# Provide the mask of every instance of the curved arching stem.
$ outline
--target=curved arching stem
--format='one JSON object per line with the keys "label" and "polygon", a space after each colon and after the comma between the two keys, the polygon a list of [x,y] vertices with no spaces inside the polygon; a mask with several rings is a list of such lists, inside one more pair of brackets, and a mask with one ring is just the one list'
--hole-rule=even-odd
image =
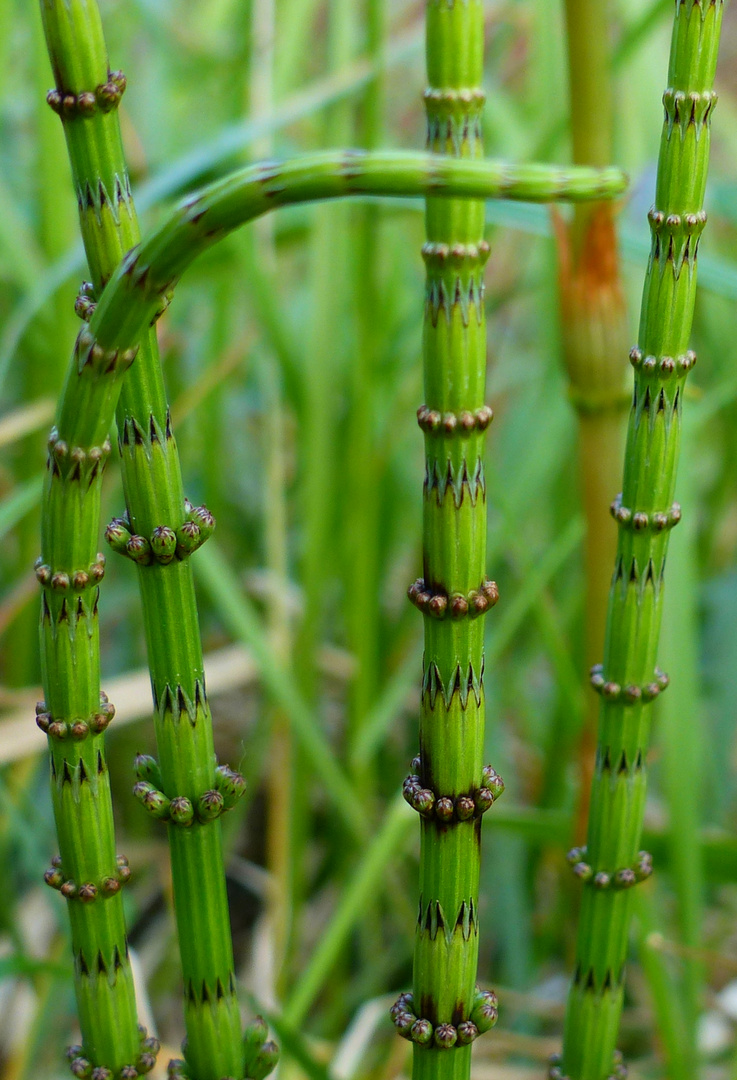
{"label": "curved arching stem", "polygon": [[281,163],[264,162],[236,173],[183,200],[166,221],[125,258],[108,283],[89,327],[89,336],[104,350],[132,347],[182,273],[198,255],[234,229],[278,207],[352,196],[416,197],[430,195],[484,199],[508,199],[531,202],[578,201],[618,197],[626,189],[626,176],[618,169],[564,168],[541,165],[515,165],[493,161],[459,161],[428,154],[397,152],[366,152],[350,150],[309,154]]}

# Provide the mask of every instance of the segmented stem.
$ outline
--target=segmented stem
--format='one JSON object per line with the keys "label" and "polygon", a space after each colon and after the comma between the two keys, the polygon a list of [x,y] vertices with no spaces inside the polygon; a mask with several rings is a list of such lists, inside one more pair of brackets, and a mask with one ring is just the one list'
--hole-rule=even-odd
{"label": "segmented stem", "polygon": [[611,509],[619,525],[618,548],[610,596],[603,666],[591,679],[603,695],[586,853],[577,864],[585,881],[575,970],[567,1011],[562,1072],[575,1080],[602,1080],[613,1072],[613,1054],[622,1004],[630,906],[629,885],[640,875],[643,859],[638,853],[644,809],[651,701],[667,681],[655,669],[663,595],[663,576],[670,527],[678,521],[681,510],[673,505],[685,378],[695,358],[688,350],[695,294],[697,246],[706,219],[702,209],[709,153],[709,124],[715,101],[713,87],[723,0],[679,0],[676,6],[654,208],[649,213],[653,242],[644,288],[638,346],[631,353],[636,379],[627,437],[623,491]]}
{"label": "segmented stem", "polygon": [[[484,312],[484,267],[490,249],[484,239],[485,210],[483,201],[428,198],[426,205],[426,288],[423,339],[425,408],[418,415],[425,434],[426,471],[423,495],[423,588],[432,598],[423,608],[425,636],[421,706],[419,775],[422,787],[453,801],[479,790],[484,749],[483,618],[475,618],[474,602],[481,601],[480,614],[497,599],[494,587],[484,592],[486,545],[486,505],[482,447],[490,410],[483,414],[485,422],[468,423],[485,407],[486,331]],[[413,1080],[470,1076],[471,1041],[448,1048],[437,1037],[444,1028],[457,1032],[473,1020],[478,953],[478,904],[481,816],[475,813],[463,820],[427,815],[421,818],[420,899],[414,958],[414,1011],[433,1025],[436,1037],[426,1045],[415,1043]],[[426,48],[429,85],[425,93],[428,149],[435,153],[475,161],[482,157],[483,4],[478,0],[452,4],[445,0],[428,0],[426,11]]]}
{"label": "segmented stem", "polygon": [[[110,408],[102,425],[80,400],[73,425],[62,425],[51,432],[42,511],[42,550],[36,573],[42,586],[40,637],[44,699],[38,711],[38,723],[49,735],[52,796],[60,853],[45,878],[67,898],[72,932],[76,994],[83,1044],[75,1058],[84,1061],[84,1068],[100,1068],[119,1078],[122,1070],[135,1070],[141,1049],[120,887],[130,871],[116,859],[109,777],[105,757],[103,732],[113,711],[100,694],[98,598],[104,563],[97,550],[102,475],[110,450],[107,435],[112,417]],[[106,371],[90,371],[77,381],[84,400],[93,384],[96,399],[108,401],[123,361]],[[80,58],[80,79],[88,74],[84,58]],[[42,6],[43,15],[49,17],[48,5]]]}
{"label": "segmented stem", "polygon": [[52,798],[61,858],[47,874],[47,880],[67,897],[71,924],[76,994],[85,1059],[95,1066],[109,1068],[117,1077],[123,1067],[134,1067],[141,1051],[120,887],[122,881],[116,857],[110,787],[102,733],[112,712],[100,696],[98,611],[97,607],[102,566],[96,551],[102,474],[109,447],[81,423],[68,443],[51,433],[42,515],[42,555],[36,570],[43,587],[40,632],[44,699],[36,719],[49,736]]}
{"label": "segmented stem", "polygon": [[[204,686],[203,665],[191,566],[176,538],[186,516],[179,461],[169,418],[154,328],[144,328],[136,361],[124,382],[116,414],[130,534],[148,539],[165,557],[139,561],[138,571],[155,704],[155,725],[160,757],[160,785],[166,797],[185,799],[195,808],[203,795],[215,791],[215,761],[211,719]],[[49,101],[62,116],[78,201],[81,228],[93,285],[92,294],[80,298],[88,310],[124,254],[139,242],[140,236],[121,144],[117,105],[126,83],[119,73],[110,75],[99,12],[95,0],[43,0],[42,11],[56,84]],[[188,1073],[199,1080],[244,1076],[244,1059],[240,1018],[236,993],[219,821],[195,816],[190,826],[169,825],[174,897],[184,981]],[[88,531],[96,537],[99,508],[89,516]],[[211,813],[219,808],[218,799],[208,798]]]}
{"label": "segmented stem", "polygon": [[460,161],[417,153],[347,150],[302,155],[289,161],[260,163],[235,173],[184,199],[162,224],[120,263],[99,301],[79,349],[94,341],[103,349],[125,349],[135,342],[189,264],[202,252],[236,228],[278,207],[357,195],[409,197],[431,194],[489,199],[501,198],[533,202],[572,201],[618,197],[626,187],[626,177],[619,169],[563,168],[541,165],[515,165],[491,161]]}

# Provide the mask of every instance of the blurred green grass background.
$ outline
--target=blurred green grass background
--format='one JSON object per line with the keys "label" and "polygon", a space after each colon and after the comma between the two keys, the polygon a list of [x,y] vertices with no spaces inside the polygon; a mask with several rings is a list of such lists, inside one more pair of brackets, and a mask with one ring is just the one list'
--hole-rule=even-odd
{"label": "blurred green grass background", "polygon": [[[397,795],[416,745],[422,627],[404,592],[420,568],[422,441],[413,417],[421,392],[422,203],[354,202],[288,210],[219,244],[190,270],[158,328],[188,495],[216,513],[217,535],[195,558],[219,756],[248,774],[248,798],[225,822],[232,916],[241,986],[271,1017],[284,1044],[284,1074],[348,1080],[407,1072],[407,1047],[392,1033],[387,1004],[410,982],[418,847],[416,820]],[[586,690],[576,423],[562,371],[555,252],[546,208],[488,205],[489,399],[497,415],[488,441],[489,568],[503,599],[486,624],[487,757],[506,779],[507,794],[484,820],[480,980],[501,993],[500,1026],[477,1046],[475,1076],[537,1077],[559,1041],[579,895],[563,858],[572,836]],[[737,83],[737,13],[725,14],[698,298],[693,345],[700,357],[684,408],[684,446],[677,492],[685,521],[672,537],[661,658],[672,687],[658,702],[644,845],[655,854],[656,876],[639,891],[621,1044],[634,1076],[689,1078],[691,1042],[696,1039],[704,1077],[737,1077],[737,858],[734,718],[737,710],[737,251]],[[44,98],[51,81],[35,3],[0,0],[0,999],[0,1070],[10,1079],[63,1074],[60,1050],[74,1032],[73,994],[61,904],[40,881],[55,847],[43,741],[32,723],[38,671],[35,559],[45,438],[78,325],[72,303],[85,272],[62,133]],[[120,117],[143,230],[183,191],[250,160],[337,145],[422,146],[423,4],[350,0],[112,0],[101,4],[112,62],[129,76]],[[149,823],[131,795],[133,754],[153,749],[139,603],[131,566],[110,556],[101,600],[104,684],[120,713],[108,736],[120,850],[129,855],[136,877],[126,899],[144,1016],[165,1043],[160,1069],[182,1039],[180,993],[164,834]],[[488,2],[485,141],[488,156],[567,162],[569,154],[562,5],[556,1]],[[645,216],[653,192],[672,4],[613,3],[616,163],[631,174],[618,223],[633,342],[649,240]],[[119,473],[108,470],[104,499],[108,519],[123,508]]]}

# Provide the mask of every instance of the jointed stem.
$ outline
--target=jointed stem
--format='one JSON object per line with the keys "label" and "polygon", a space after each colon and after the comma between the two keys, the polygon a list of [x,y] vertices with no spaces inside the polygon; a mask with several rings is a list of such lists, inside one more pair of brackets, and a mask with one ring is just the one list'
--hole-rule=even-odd
{"label": "jointed stem", "polygon": [[650,213],[652,247],[644,289],[638,348],[630,353],[636,377],[627,438],[623,491],[613,508],[620,532],[610,598],[603,668],[593,679],[603,694],[586,854],[578,862],[577,871],[587,880],[582,905],[574,980],[568,1003],[562,1071],[575,1080],[602,1080],[612,1072],[613,1053],[622,1003],[630,901],[627,888],[650,864],[638,854],[644,808],[651,700],[665,682],[655,671],[664,585],[663,580],[669,528],[679,520],[680,510],[672,505],[680,438],[681,410],[686,375],[695,358],[688,350],[695,294],[697,245],[705,220],[702,208],[708,161],[710,117],[715,100],[712,90],[722,9],[721,0],[679,0],[676,7],[654,209]]}
{"label": "jointed stem", "polygon": [[[121,261],[99,299],[89,324],[78,336],[57,415],[57,430],[69,446],[91,447],[103,443],[109,430],[125,373],[138,351],[137,344],[172,287],[195,257],[236,228],[279,206],[356,195],[419,196],[430,192],[449,197],[508,198],[526,201],[585,200],[618,196],[627,184],[624,174],[615,169],[559,168],[551,166],[515,166],[493,161],[456,161],[421,154],[346,151],[305,155],[283,163],[266,163],[244,169],[186,198],[153,233]],[[128,196],[120,189],[115,210]]]}
{"label": "jointed stem", "polygon": [[[422,815],[419,918],[416,933],[413,995],[402,995],[391,1012],[398,1030],[415,1043],[413,1080],[465,1080],[470,1074],[472,1040],[496,1022],[496,996],[476,991],[478,947],[478,900],[481,815],[504,786],[492,771],[482,770],[484,739],[484,688],[483,619],[478,617],[497,601],[496,585],[485,578],[486,538],[486,490],[482,457],[485,431],[492,413],[485,403],[486,344],[483,273],[490,246],[484,241],[484,202],[433,197],[427,199],[425,259],[427,270],[424,335],[425,403],[417,413],[425,435],[426,469],[424,492],[423,577],[410,588],[410,596],[426,617],[419,756],[404,788],[407,799]],[[449,158],[478,159],[482,153],[483,4],[479,1],[427,0],[428,148]]]}
{"label": "jointed stem", "polygon": [[[415,944],[414,1012],[435,1027],[434,1043],[415,1046],[413,1080],[469,1077],[471,1056],[470,1038],[446,1051],[437,1034],[446,1029],[461,1034],[472,1021],[478,952],[478,900],[481,815],[447,823],[434,814],[421,819],[420,905]],[[488,251],[484,238],[484,201],[427,199],[425,259],[427,272],[423,342],[426,409],[440,417],[478,416],[485,406],[486,340],[483,273]],[[425,644],[420,730],[420,780],[423,788],[454,801],[482,787],[484,735],[483,621],[467,606],[460,618],[437,619],[435,611],[424,608]],[[460,596],[477,595],[489,606],[496,600],[495,587],[484,594],[486,547],[486,503],[482,456],[486,422],[466,432],[458,422],[453,429],[425,424],[426,477],[424,486],[423,589],[446,598],[450,608]],[[482,157],[481,127],[483,59],[483,4],[478,0],[452,5],[442,0],[427,3],[426,49],[429,85],[425,97],[430,151],[471,160]]]}
{"label": "jointed stem", "polygon": [[[130,874],[126,862],[116,860],[110,787],[102,735],[114,711],[100,695],[98,612],[99,583],[104,573],[104,561],[97,553],[102,473],[110,450],[107,435],[113,415],[109,409],[102,426],[94,413],[79,408],[72,423],[51,433],[42,514],[42,555],[36,572],[42,585],[41,650],[45,702],[40,706],[38,723],[49,735],[53,803],[61,857],[47,873],[46,880],[68,898],[75,972],[75,985],[83,1045],[74,1056],[73,1067],[82,1072],[95,1067],[118,1077],[123,1069],[134,1076],[154,1063],[142,1060],[120,887]],[[97,397],[108,401],[115,373],[107,373],[94,383]],[[91,384],[90,378],[77,380],[84,397]]]}
{"label": "jointed stem", "polygon": [[263,163],[246,168],[187,197],[151,235],[119,265],[97,305],[87,333],[82,335],[77,347],[86,353],[93,340],[103,350],[125,349],[140,338],[143,329],[155,315],[164,298],[189,265],[202,252],[236,228],[278,207],[350,196],[460,196],[480,199],[502,198],[533,202],[592,200],[619,196],[626,186],[626,176],[618,169],[562,168],[540,165],[515,165],[491,161],[460,161],[417,153],[346,151],[307,154],[283,163]]}
{"label": "jointed stem", "polygon": [[[94,288],[98,295],[123,255],[140,240],[121,144],[116,105],[125,85],[119,76],[110,77],[99,14],[94,0],[69,3],[44,0],[42,9],[78,199],[82,232]],[[169,826],[175,901],[185,988],[188,1069],[197,1080],[213,1080],[226,1075],[241,1078],[244,1070],[240,1019],[236,995],[219,821]],[[203,667],[190,560],[174,558],[165,565],[157,560],[138,568],[156,712],[157,739],[161,757],[161,787],[168,798],[185,797],[196,807],[199,797],[215,788],[215,762],[210,715],[204,689]],[[184,523],[185,505],[178,457],[170,423],[154,328],[145,328],[134,367],[123,384],[117,416],[128,517],[132,533],[149,538],[159,526],[168,526],[174,536]],[[88,523],[94,540],[98,529],[97,511]]]}

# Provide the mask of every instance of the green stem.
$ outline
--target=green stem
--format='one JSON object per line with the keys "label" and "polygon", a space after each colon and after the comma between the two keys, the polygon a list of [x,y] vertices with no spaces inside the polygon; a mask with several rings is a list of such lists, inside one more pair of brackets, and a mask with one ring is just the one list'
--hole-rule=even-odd
{"label": "green stem", "polygon": [[[94,289],[99,294],[125,252],[139,242],[140,234],[129,187],[116,106],[124,84],[110,75],[99,13],[93,0],[43,0],[42,14],[58,94],[72,98],[61,110],[79,206],[81,228]],[[244,1076],[244,1058],[231,943],[219,820],[195,821],[189,828],[171,823],[169,830],[175,905],[185,990],[188,1072],[199,1080]],[[161,789],[168,798],[185,797],[193,806],[216,787],[212,723],[206,696],[194,587],[189,559],[173,559],[166,565],[158,561],[138,568],[155,708],[155,724],[160,757]],[[129,524],[133,533],[149,538],[159,526],[167,526],[174,536],[185,520],[185,506],[178,455],[172,432],[154,328],[145,328],[135,365],[123,385],[116,414]],[[89,523],[96,535],[97,514]]]}
{"label": "green stem", "polygon": [[[285,409],[276,367],[261,361],[258,373],[265,404],[266,419],[264,480],[265,562],[270,575],[272,590],[266,614],[266,632],[270,650],[279,665],[287,668],[291,667],[291,632],[287,602],[289,581],[288,572],[287,487]],[[269,900],[270,932],[273,944],[276,994],[280,1001],[283,997],[289,974],[288,966],[293,929],[294,836],[293,831],[295,812],[293,801],[284,797],[285,783],[294,784],[297,768],[290,722],[284,710],[272,704],[270,710],[271,741],[268,768],[269,808],[266,847],[271,882]]]}
{"label": "green stem", "polygon": [[[332,494],[350,483],[350,474],[338,482],[345,465],[337,460],[334,450],[339,443],[340,407],[345,375],[339,358],[349,353],[353,332],[353,304],[348,292],[352,254],[351,220],[354,209],[348,205],[317,207],[308,245],[310,306],[305,321],[305,351],[300,383],[302,405],[299,426],[299,515],[301,540],[298,559],[303,601],[295,647],[295,664],[303,694],[313,707],[320,702],[324,688],[317,677],[317,651],[322,642],[328,611],[324,600],[329,593],[330,573],[338,553],[335,523],[340,518]],[[356,0],[329,0],[325,6],[324,63],[326,71],[335,74],[349,64],[356,47]],[[354,103],[346,98],[329,106],[320,125],[320,137],[326,145],[351,145],[354,141]],[[293,899],[296,927],[301,924],[305,898],[308,891],[306,849],[312,821],[308,807],[294,824],[299,853],[293,881]]]}
{"label": "green stem", "polygon": [[[353,268],[354,307],[357,314],[355,359],[351,369],[349,425],[347,447],[344,517],[345,523],[345,550],[350,553],[344,571],[346,594],[352,595],[346,613],[348,646],[356,659],[356,672],[351,682],[347,730],[347,745],[352,775],[365,797],[370,797],[372,770],[371,757],[356,754],[355,749],[371,707],[379,677],[379,632],[378,575],[381,478],[377,471],[377,452],[373,410],[366,405],[376,393],[381,328],[375,312],[386,309],[386,298],[381,287],[379,251],[380,247],[381,209],[375,205],[365,205],[356,216],[356,249]],[[365,13],[368,35],[368,56],[377,68],[377,74],[367,86],[362,105],[361,141],[369,149],[375,149],[381,141],[384,88],[379,63],[383,54],[385,26],[384,0],[366,0]]]}
{"label": "green stem", "polygon": [[[98,608],[99,584],[105,565],[96,553],[102,474],[110,449],[107,435],[113,415],[109,408],[103,428],[74,393],[79,388],[73,382],[68,402],[76,414],[75,427],[52,431],[42,509],[42,554],[37,574],[42,585],[41,648],[44,701],[39,710],[39,724],[49,735],[52,795],[61,861],[47,872],[46,880],[68,897],[77,1002],[83,1043],[74,1057],[81,1071],[94,1067],[118,1078],[124,1068],[144,1072],[120,887],[130,874],[126,863],[116,860],[110,787],[102,734],[114,711],[100,695]],[[106,399],[111,378],[107,376],[98,389]]]}
{"label": "green stem", "polygon": [[[482,780],[484,739],[483,618],[476,618],[497,600],[496,586],[486,582],[486,496],[482,456],[490,409],[485,412],[486,336],[484,305],[484,266],[489,249],[484,239],[485,210],[483,201],[428,198],[426,205],[426,285],[423,339],[425,408],[433,419],[418,417],[425,431],[425,476],[423,506],[423,573],[416,600],[423,600],[424,642],[418,772],[421,786],[449,804],[450,821],[434,812],[421,817],[420,896],[414,955],[413,1013],[433,1026],[433,1039],[424,1044],[415,1041],[413,1080],[463,1080],[470,1076],[472,1038],[496,1021],[495,997],[488,998],[489,1012],[483,1026],[476,1023],[475,1003],[479,932],[478,921],[481,820],[478,797],[486,787]],[[482,137],[484,13],[482,0],[451,4],[444,0],[428,0],[426,11],[427,110],[427,147],[438,154],[473,160],[482,157]],[[463,819],[459,811],[462,799],[470,797],[473,813]],[[437,619],[437,603],[443,604],[442,619]]]}
{"label": "green stem", "polygon": [[[196,257],[234,229],[274,209],[290,205],[358,195],[408,197],[432,194],[447,197],[504,198],[527,202],[575,201],[618,197],[627,185],[625,175],[618,169],[562,168],[544,165],[515,165],[491,161],[458,161],[420,153],[343,151],[308,154],[280,163],[262,163],[237,172],[186,198],[117,268],[98,303],[87,332],[83,332],[74,350],[83,362],[93,341],[103,353],[132,349],[173,286]],[[118,357],[103,386],[115,386],[129,357]],[[73,428],[80,421],[76,409],[62,405],[62,416]],[[68,374],[68,382],[92,366],[88,359]],[[108,409],[99,414],[93,433],[103,432]]]}
{"label": "green stem", "polygon": [[714,102],[712,90],[722,11],[721,0],[700,4],[687,0],[676,5],[654,209],[650,213],[652,248],[644,288],[638,348],[630,354],[635,368],[635,389],[628,429],[621,508],[615,510],[620,529],[609,607],[603,669],[593,677],[603,695],[586,855],[578,860],[578,870],[586,881],[581,912],[575,974],[566,1016],[563,1071],[574,1080],[601,1080],[610,1075],[622,1003],[631,893],[625,886],[643,875],[648,866],[638,856],[644,806],[651,700],[661,689],[655,667],[664,589],[663,578],[669,528],[680,514],[672,509],[685,379],[693,358],[688,349],[696,285],[696,250],[705,219],[702,210],[708,162],[710,118]]}
{"label": "green stem", "polygon": [[[333,449],[336,444],[337,409],[325,407],[333,398],[337,372],[337,358],[347,345],[346,268],[350,261],[349,228],[349,207],[341,206],[328,221],[332,208],[318,208],[310,255],[313,297],[306,341],[307,361],[304,366],[304,405],[301,444],[303,449],[302,516],[304,539],[301,561],[304,596],[304,608],[296,651],[301,682],[308,700],[316,700],[315,657],[326,613],[324,604],[329,566],[335,556],[330,499],[336,465]],[[326,47],[328,71],[338,71],[350,59],[355,39],[354,0],[329,0],[327,7]],[[339,101],[326,110],[322,136],[328,144],[350,145],[353,111],[351,101]]]}
{"label": "green stem", "polygon": [[[289,964],[298,893],[296,868],[298,848],[296,827],[302,825],[305,808],[284,797],[285,785],[294,785],[297,774],[290,723],[283,710],[270,703],[266,718],[271,733],[267,772],[268,806],[266,833],[266,855],[270,884],[267,897],[269,933],[273,951],[273,987],[262,987],[262,995],[282,1000],[291,976]],[[264,401],[265,424],[263,502],[264,524],[264,560],[271,582],[271,593],[265,614],[266,632],[270,650],[279,663],[291,667],[292,640],[288,608],[288,535],[285,412],[279,369],[271,351],[258,358],[257,376]],[[249,81],[250,103],[245,106],[251,120],[256,121],[274,112],[276,0],[258,0],[252,11],[252,68]],[[271,292],[276,269],[273,219],[265,218],[242,247],[245,253],[244,278],[251,285],[258,280],[261,292]],[[273,137],[266,136],[253,146],[257,157],[268,157],[273,152]],[[261,313],[261,305],[256,297],[254,308]]]}
{"label": "green stem", "polygon": [[134,1066],[140,1051],[132,978],[119,887],[128,871],[116,862],[109,777],[105,760],[102,732],[111,716],[100,695],[98,611],[99,583],[105,566],[96,553],[102,472],[110,447],[97,433],[93,417],[82,408],[72,438],[64,439],[64,430],[52,432],[42,508],[42,555],[37,572],[43,588],[41,626],[42,677],[45,701],[38,722],[49,734],[53,804],[62,864],[46,878],[68,895],[75,966],[75,984],[84,1051],[81,1057],[116,1074],[125,1066]]}

